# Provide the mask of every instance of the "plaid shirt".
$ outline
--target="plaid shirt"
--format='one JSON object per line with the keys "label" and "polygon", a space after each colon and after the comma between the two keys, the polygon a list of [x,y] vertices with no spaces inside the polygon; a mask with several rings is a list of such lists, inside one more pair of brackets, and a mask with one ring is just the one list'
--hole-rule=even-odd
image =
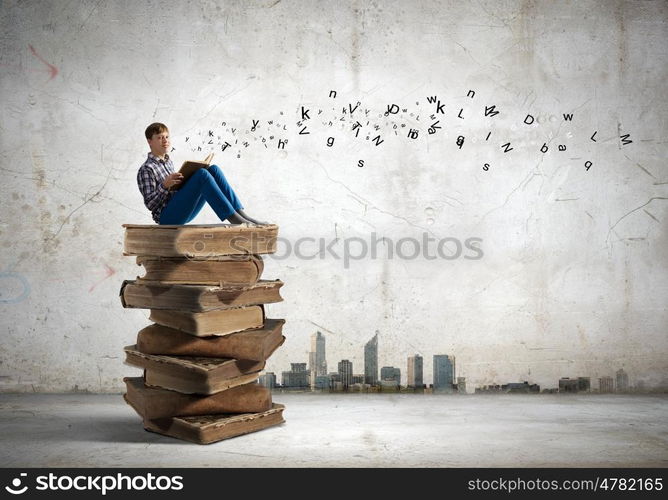
{"label": "plaid shirt", "polygon": [[168,154],[165,155],[165,159],[163,160],[148,152],[147,160],[140,166],[137,176],[137,181],[140,192],[143,196],[145,205],[152,213],[153,220],[159,224],[161,212],[174,193],[163,187],[162,182],[168,175],[174,172],[173,164]]}

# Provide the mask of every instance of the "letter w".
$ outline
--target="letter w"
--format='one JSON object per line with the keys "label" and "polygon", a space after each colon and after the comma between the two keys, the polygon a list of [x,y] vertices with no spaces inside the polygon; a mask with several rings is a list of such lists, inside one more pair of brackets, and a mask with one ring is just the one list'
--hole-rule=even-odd
{"label": "letter w", "polygon": [[488,115],[494,116],[497,114],[499,114],[499,111],[495,111],[495,105],[493,105],[489,107],[485,106],[485,116],[490,116]]}

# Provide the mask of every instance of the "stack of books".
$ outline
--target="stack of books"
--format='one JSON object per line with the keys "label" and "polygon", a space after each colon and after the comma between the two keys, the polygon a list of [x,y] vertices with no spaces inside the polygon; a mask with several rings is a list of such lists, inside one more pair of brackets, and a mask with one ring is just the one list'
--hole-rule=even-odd
{"label": "stack of books", "polygon": [[124,281],[120,293],[123,307],[150,309],[150,320],[154,323],[139,331],[135,345],[125,347],[126,363],[144,369],[143,377],[125,378],[126,388],[125,400],[142,418],[146,430],[202,444],[209,443],[263,429],[283,422],[283,405],[273,403],[270,390],[257,384],[268,357],[286,340],[282,333],[284,320],[265,317],[265,304],[282,301],[279,290],[283,284],[280,280],[262,280],[263,262],[261,255],[275,252],[278,229],[277,225],[137,225],[125,224],[124,254],[134,256],[145,271],[144,276]]}

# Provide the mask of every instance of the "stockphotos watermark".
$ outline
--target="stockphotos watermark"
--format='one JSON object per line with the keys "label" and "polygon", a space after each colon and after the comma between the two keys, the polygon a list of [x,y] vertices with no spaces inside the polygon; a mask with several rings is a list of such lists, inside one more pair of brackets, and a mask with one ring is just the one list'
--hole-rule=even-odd
{"label": "stockphotos watermark", "polygon": [[183,489],[183,477],[179,475],[155,475],[151,473],[146,474],[128,475],[120,473],[112,475],[79,475],[57,474],[39,475],[34,478],[34,483],[31,489],[27,483],[27,473],[21,473],[12,480],[10,485],[5,485],[5,490],[12,495],[21,495],[32,489],[39,491],[76,491],[97,492],[104,496],[109,492],[126,491],[179,491]]}
{"label": "stockphotos watermark", "polygon": [[[230,247],[238,254],[258,253],[257,249],[275,246],[276,251],[266,257],[280,261],[294,258],[300,260],[331,259],[342,261],[344,269],[348,269],[352,261],[384,259],[393,260],[445,260],[450,261],[459,259],[480,260],[484,255],[482,247],[483,238],[470,237],[463,240],[455,237],[436,238],[426,232],[422,233],[421,238],[403,237],[395,240],[384,236],[380,238],[376,232],[371,232],[367,238],[357,237],[336,238],[332,239],[308,237],[303,237],[293,240],[277,237],[274,245],[273,238],[252,232],[248,235],[237,235],[230,240]],[[217,256],[214,250],[209,251],[210,243],[203,239],[193,242],[191,251],[186,253],[190,257],[199,259]]]}

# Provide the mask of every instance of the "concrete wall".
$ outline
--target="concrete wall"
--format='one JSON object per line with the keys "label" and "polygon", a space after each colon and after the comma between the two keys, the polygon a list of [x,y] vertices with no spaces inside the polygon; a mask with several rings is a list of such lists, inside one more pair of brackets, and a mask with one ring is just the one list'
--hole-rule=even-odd
{"label": "concrete wall", "polygon": [[[431,383],[432,355],[456,355],[458,376],[467,377],[467,386],[524,380],[555,387],[560,376],[603,376],[623,367],[633,383],[644,381],[649,386],[668,386],[668,173],[666,167],[667,4],[662,1],[3,1],[0,12],[0,389],[4,391],[120,391],[123,377],[139,371],[123,364],[122,348],[147,324],[147,312],[122,309],[117,295],[121,282],[140,273],[132,258],[122,256],[122,223],[151,223],[134,180],[148,150],[142,131],[153,120],[171,127],[176,164],[214,152],[250,213],[279,224],[284,247],[300,238],[320,238],[341,258],[329,253],[307,260],[285,252],[266,263],[267,278],[282,278],[285,302],[269,307],[270,317],[287,317],[287,342],[267,364],[275,372],[289,369],[289,362],[307,362],[311,336],[318,328],[327,336],[327,363],[332,370],[341,359],[351,359],[355,373],[363,373],[363,344],[379,330],[379,366],[406,367],[407,356],[419,353],[425,358],[425,382]],[[387,258],[387,244],[396,245],[404,237],[426,242],[434,258]],[[444,258],[437,253],[439,241],[452,237],[461,242],[479,237],[482,257],[465,246],[458,258]],[[378,252],[347,263],[342,258],[344,247],[357,256],[376,234]],[[208,207],[194,222],[213,223],[218,220]],[[440,244],[444,256],[457,251],[453,238]],[[318,253],[318,243],[304,243],[303,256]],[[401,255],[411,255],[415,245],[402,241]],[[485,116],[485,107],[495,105],[500,114]],[[444,114],[427,97],[438,96]],[[302,105],[311,117],[300,124]]]}

